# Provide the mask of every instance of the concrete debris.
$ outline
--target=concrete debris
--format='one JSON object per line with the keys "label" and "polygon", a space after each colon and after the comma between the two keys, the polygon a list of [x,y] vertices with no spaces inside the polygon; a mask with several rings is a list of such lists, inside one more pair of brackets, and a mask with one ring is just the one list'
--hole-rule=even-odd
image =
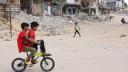
{"label": "concrete debris", "polygon": [[128,17],[128,10],[127,9],[125,10],[119,11],[118,14],[125,15],[127,15]]}
{"label": "concrete debris", "polygon": [[[108,21],[106,20],[110,17],[105,15],[103,16],[104,15],[100,16],[95,16],[97,15],[93,16],[90,16],[85,13],[83,13],[81,12],[74,15],[66,16],[44,16],[46,15],[42,16],[33,16],[25,13],[21,11],[17,14],[13,15],[12,16],[12,27],[14,31],[14,35],[16,35],[18,32],[19,31],[21,30],[20,25],[22,22],[26,22],[30,24],[31,22],[35,21],[39,23],[40,24],[39,29],[39,31],[42,31],[50,33],[47,35],[59,35],[63,34],[67,32],[67,28],[73,26],[74,24],[74,22],[82,23],[83,22],[91,22],[95,23],[97,22],[101,22]],[[0,38],[9,37],[9,33],[8,35],[9,29],[8,31],[9,27],[9,22],[7,22],[7,28],[8,32],[0,33]],[[5,29],[5,27],[1,27],[0,29],[4,29],[3,28]],[[0,23],[0,24],[4,24],[5,23]],[[4,22],[2,21],[4,20],[0,21],[0,22]]]}
{"label": "concrete debris", "polygon": [[127,37],[127,35],[123,34],[120,36],[120,38],[125,37]]}
{"label": "concrete debris", "polygon": [[15,39],[14,38],[16,35],[17,37],[17,33],[16,32],[12,32],[12,34],[13,38],[12,39],[11,39],[10,35],[10,31],[8,30],[2,30],[0,33],[0,40],[11,41],[9,40]]}
{"label": "concrete debris", "polygon": [[77,22],[88,21],[86,22],[91,22],[95,23],[102,22],[110,21],[111,16],[109,15],[102,15],[98,16],[98,15],[89,16],[88,14],[80,12],[80,13],[77,14],[69,17],[72,17],[70,18]]}
{"label": "concrete debris", "polygon": [[64,33],[65,32],[65,28],[71,25],[73,25],[73,22],[71,22],[71,19],[67,17],[57,16],[38,16],[38,17],[26,14],[22,12],[17,15],[14,15],[13,17],[15,21],[15,19],[18,20],[19,24],[23,23],[21,22],[26,22],[30,24],[31,22],[35,21],[39,23],[40,24],[39,29],[39,31],[44,31],[49,32],[53,35],[56,35],[57,33],[57,35],[61,33]]}

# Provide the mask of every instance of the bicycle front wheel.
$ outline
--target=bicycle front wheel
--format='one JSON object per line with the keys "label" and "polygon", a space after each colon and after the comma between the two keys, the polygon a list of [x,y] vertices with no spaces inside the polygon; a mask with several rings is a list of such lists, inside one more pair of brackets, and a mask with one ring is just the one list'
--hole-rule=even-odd
{"label": "bicycle front wheel", "polygon": [[40,64],[42,70],[45,71],[50,71],[54,68],[55,64],[54,60],[53,59],[49,57],[44,57],[46,58],[43,58]]}
{"label": "bicycle front wheel", "polygon": [[13,70],[16,72],[22,72],[26,69],[26,65],[24,59],[20,58],[15,58],[17,59],[14,59],[11,65]]}

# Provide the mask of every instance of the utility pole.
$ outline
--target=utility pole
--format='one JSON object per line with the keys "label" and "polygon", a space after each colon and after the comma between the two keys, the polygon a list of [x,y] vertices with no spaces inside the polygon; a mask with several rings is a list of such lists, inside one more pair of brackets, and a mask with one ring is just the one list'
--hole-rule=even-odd
{"label": "utility pole", "polygon": [[124,8],[124,2],[125,4],[124,0],[122,0],[122,11]]}
{"label": "utility pole", "polygon": [[12,25],[11,12],[11,0],[9,2],[9,14],[10,26],[10,36],[12,39]]}
{"label": "utility pole", "polygon": [[96,15],[99,15],[99,3],[100,5],[99,1],[100,0],[96,0]]}
{"label": "utility pole", "polygon": [[42,6],[42,14],[43,12],[42,17],[44,14],[44,0],[41,0]]}

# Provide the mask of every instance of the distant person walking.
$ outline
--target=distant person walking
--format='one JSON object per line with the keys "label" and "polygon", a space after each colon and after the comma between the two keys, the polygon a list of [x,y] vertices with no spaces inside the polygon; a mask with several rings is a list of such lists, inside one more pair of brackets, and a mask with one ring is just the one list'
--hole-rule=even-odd
{"label": "distant person walking", "polygon": [[121,21],[122,24],[126,24],[125,18],[122,18]]}
{"label": "distant person walking", "polygon": [[109,19],[109,21],[112,21],[113,16],[110,16]]}
{"label": "distant person walking", "polygon": [[80,31],[80,28],[77,22],[75,22],[75,29],[74,27],[75,32],[73,37],[75,37],[77,33],[78,35],[79,33],[79,37],[81,37],[81,35],[79,31]]}

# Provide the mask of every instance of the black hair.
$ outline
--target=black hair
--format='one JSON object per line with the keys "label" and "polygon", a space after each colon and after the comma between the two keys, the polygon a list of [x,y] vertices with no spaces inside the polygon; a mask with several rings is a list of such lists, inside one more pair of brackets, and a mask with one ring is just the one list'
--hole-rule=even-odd
{"label": "black hair", "polygon": [[75,22],[75,26],[76,25],[79,23]]}
{"label": "black hair", "polygon": [[39,26],[40,25],[36,22],[32,22],[31,24],[31,28]]}
{"label": "black hair", "polygon": [[24,23],[21,24],[21,28],[24,29],[25,27],[29,27],[29,24],[24,22]]}

